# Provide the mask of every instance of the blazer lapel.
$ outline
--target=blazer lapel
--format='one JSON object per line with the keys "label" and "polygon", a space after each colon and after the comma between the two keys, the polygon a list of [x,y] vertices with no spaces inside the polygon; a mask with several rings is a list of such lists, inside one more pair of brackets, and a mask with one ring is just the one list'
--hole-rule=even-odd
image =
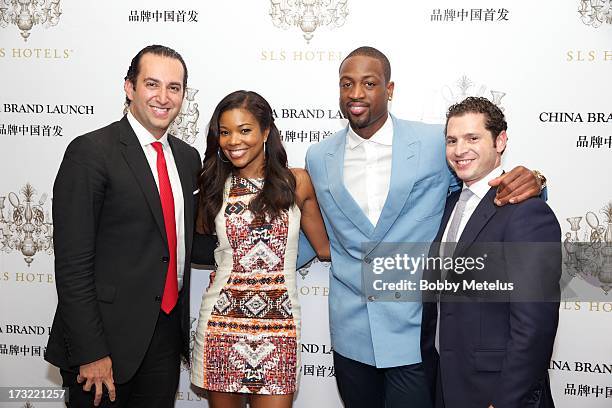
{"label": "blazer lapel", "polygon": [[461,190],[458,190],[450,195],[447,199],[445,206],[445,210],[442,218],[439,230],[433,242],[441,242],[444,232],[449,221],[453,210],[460,196]]}
{"label": "blazer lapel", "polygon": [[140,187],[143,193],[162,236],[167,245],[167,240],[159,192],[149,164],[136,135],[125,116],[120,122],[121,127],[120,142],[124,145],[123,154],[125,159]]}
{"label": "blazer lapel", "polygon": [[344,157],[347,128],[344,132],[343,137],[339,138],[337,143],[326,153],[325,160],[326,167],[329,183],[329,190],[337,206],[344,214],[361,232],[367,236],[372,234],[374,227],[370,221],[360,208],[344,184],[343,179]]}
{"label": "blazer lapel", "polygon": [[460,256],[475,240],[480,232],[488,222],[495,214],[497,210],[493,202],[496,192],[496,188],[491,188],[476,208],[467,223],[458,241],[454,254],[455,257]]}
{"label": "blazer lapel", "polygon": [[380,216],[376,226],[372,237],[374,241],[381,241],[389,230],[398,217],[400,212],[405,204],[415,182],[415,178],[417,171],[420,148],[420,144],[413,135],[410,128],[399,129],[395,118],[391,116],[393,123],[393,139],[392,162],[391,176],[388,194]]}
{"label": "blazer lapel", "polygon": [[168,140],[173,153],[182,187],[184,203],[184,224],[186,253],[189,254],[191,250],[193,235],[189,232],[194,230],[194,216],[193,179],[188,164],[188,158],[183,156],[179,150],[175,148],[174,143],[175,142],[172,136],[169,136]]}
{"label": "blazer lapel", "polygon": [[[434,258],[440,256],[441,245],[442,237],[453,210],[460,196],[460,190],[450,195],[447,199],[443,216],[438,232],[431,245],[428,253],[430,257]],[[424,275],[431,281],[439,280],[441,277],[441,270],[435,267],[428,270],[424,269]]]}

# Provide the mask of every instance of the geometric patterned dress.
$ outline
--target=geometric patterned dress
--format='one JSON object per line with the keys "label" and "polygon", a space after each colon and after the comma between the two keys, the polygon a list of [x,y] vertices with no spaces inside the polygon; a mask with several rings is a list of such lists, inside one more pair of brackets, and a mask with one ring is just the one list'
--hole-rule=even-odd
{"label": "geometric patterned dress", "polygon": [[300,212],[296,205],[274,218],[254,216],[249,209],[249,203],[260,191],[263,180],[230,176],[226,182],[224,205],[214,220],[219,245],[215,251],[216,276],[212,286],[203,296],[195,338],[190,382],[199,387],[213,391],[276,395],[296,392],[299,363],[300,309],[297,297],[296,274],[297,247],[300,224]]}

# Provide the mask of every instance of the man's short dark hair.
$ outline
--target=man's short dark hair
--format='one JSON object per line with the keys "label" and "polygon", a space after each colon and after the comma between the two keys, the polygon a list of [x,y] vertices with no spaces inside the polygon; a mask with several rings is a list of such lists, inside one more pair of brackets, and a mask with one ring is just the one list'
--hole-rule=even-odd
{"label": "man's short dark hair", "polygon": [[504,115],[501,109],[488,99],[483,97],[467,97],[466,99],[449,107],[446,116],[445,134],[446,136],[448,123],[451,118],[461,116],[468,113],[480,113],[485,115],[485,128],[492,133],[494,142],[501,132],[507,130],[507,123]]}
{"label": "man's short dark hair", "polygon": [[[183,92],[185,92],[187,85],[188,71],[185,63],[181,55],[173,49],[162,45],[149,45],[138,52],[132,60],[124,80],[129,80],[133,85],[135,89],[136,85],[136,79],[140,70],[140,61],[143,55],[150,54],[176,59],[182,64],[184,70],[183,83]],[[126,97],[126,108],[129,106],[131,101]]]}
{"label": "man's short dark hair", "polygon": [[341,63],[340,66],[348,59],[355,56],[364,56],[377,59],[381,62],[383,69],[384,77],[386,83],[389,83],[391,78],[391,68],[390,63],[386,55],[377,49],[369,46],[363,46],[354,50],[347,55]]}

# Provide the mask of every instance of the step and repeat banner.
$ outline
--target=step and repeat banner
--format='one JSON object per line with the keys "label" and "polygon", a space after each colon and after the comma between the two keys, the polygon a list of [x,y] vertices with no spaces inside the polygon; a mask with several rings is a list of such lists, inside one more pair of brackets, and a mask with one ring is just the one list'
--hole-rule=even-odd
{"label": "step and repeat banner", "polygon": [[[346,125],[338,108],[338,67],[345,55],[362,44],[377,47],[390,58],[395,89],[391,110],[397,117],[442,124],[447,106],[470,95],[487,96],[505,111],[509,125],[509,144],[503,161],[507,169],[519,164],[542,171],[549,180],[549,202],[561,223],[565,240],[594,242],[590,250],[604,259],[599,266],[575,256],[569,266],[577,277],[592,280],[606,295],[612,288],[612,277],[601,268],[610,265],[612,249],[612,111],[609,98],[612,93],[612,2],[608,0],[544,0],[540,1],[478,0],[413,2],[342,0],[131,1],[53,0],[0,0],[0,386],[55,386],[61,383],[58,371],[42,359],[57,301],[53,265],[52,185],[66,146],[77,136],[119,119],[124,106],[123,80],[132,57],[145,45],[159,43],[179,50],[189,67],[189,82],[181,112],[173,126],[173,133],[204,153],[207,122],[217,102],[232,90],[243,89],[258,91],[272,104],[292,166],[302,167],[306,149]],[[558,408],[612,406],[612,292],[602,301],[562,301],[561,320],[550,370],[552,391]],[[299,271],[298,287],[303,313],[301,377],[295,407],[339,407],[327,322],[328,264],[315,263]],[[183,368],[176,407],[206,407],[206,400],[189,386],[187,367]],[[208,282],[208,270],[193,269],[191,330],[195,330],[201,296]],[[2,407],[63,406],[38,402],[0,403]]]}

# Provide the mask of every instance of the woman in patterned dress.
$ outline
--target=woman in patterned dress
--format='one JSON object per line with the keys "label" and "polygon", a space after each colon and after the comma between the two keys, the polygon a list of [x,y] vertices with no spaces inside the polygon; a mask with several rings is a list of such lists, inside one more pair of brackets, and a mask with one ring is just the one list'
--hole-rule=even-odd
{"label": "woman in patterned dress", "polygon": [[300,226],[321,259],[330,259],[329,243],[310,178],[304,169],[288,169],[287,157],[274,122],[272,109],[265,99],[254,92],[236,91],[223,99],[216,108],[210,122],[203,169],[200,179],[200,199],[197,225],[200,233],[216,233],[220,244],[215,251],[215,279],[203,297],[195,339],[191,380],[194,385],[207,390],[211,408],[242,407],[247,395],[252,408],[291,407],[299,373],[300,310],[297,296],[296,267],[298,238]]}

